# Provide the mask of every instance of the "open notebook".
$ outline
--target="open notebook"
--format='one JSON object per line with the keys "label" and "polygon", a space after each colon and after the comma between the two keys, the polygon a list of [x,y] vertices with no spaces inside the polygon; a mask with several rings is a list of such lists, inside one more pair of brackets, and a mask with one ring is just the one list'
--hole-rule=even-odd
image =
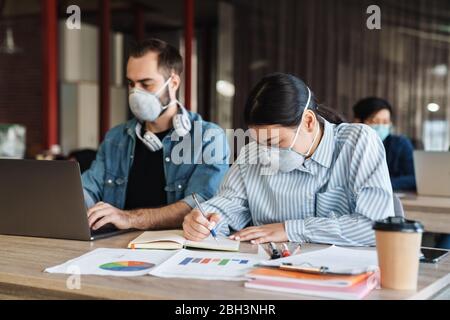
{"label": "open notebook", "polygon": [[240,242],[224,238],[218,237],[217,241],[211,236],[200,242],[190,241],[184,238],[182,230],[172,230],[168,231],[148,231],[141,234],[140,236],[133,240],[128,244],[128,248],[135,249],[151,249],[174,250],[186,247],[222,251],[239,251]]}

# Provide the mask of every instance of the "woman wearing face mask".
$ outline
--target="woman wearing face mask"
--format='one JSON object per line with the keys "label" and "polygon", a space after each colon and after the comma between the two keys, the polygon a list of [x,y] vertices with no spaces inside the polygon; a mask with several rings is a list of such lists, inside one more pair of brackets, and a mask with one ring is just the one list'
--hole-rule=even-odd
{"label": "woman wearing face mask", "polygon": [[379,98],[371,97],[359,101],[353,108],[356,122],[360,122],[371,126],[376,132],[383,142],[386,152],[387,162],[392,184],[394,191],[404,190],[415,191],[416,187],[413,158],[413,146],[409,139],[405,137],[392,134],[392,108],[388,102]]}
{"label": "woman wearing face mask", "polygon": [[363,125],[342,123],[323,108],[316,104],[313,93],[299,78],[285,74],[273,74],[262,79],[252,91],[245,107],[245,119],[255,140],[245,147],[225,178],[217,195],[202,205],[208,217],[204,217],[198,210],[194,210],[184,218],[183,228],[186,238],[196,241],[206,238],[214,227],[220,235],[228,235],[236,231],[230,238],[256,243],[292,241],[297,242],[310,242],[357,246],[374,245],[373,221],[383,219],[394,215],[392,193],[383,145],[373,130]]}

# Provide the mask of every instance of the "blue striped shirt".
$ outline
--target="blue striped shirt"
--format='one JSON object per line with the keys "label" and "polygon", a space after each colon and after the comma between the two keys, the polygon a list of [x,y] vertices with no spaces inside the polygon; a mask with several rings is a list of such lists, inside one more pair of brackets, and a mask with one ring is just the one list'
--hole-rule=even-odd
{"label": "blue striped shirt", "polygon": [[311,157],[304,162],[298,169],[288,173],[279,172],[274,175],[260,174],[264,164],[252,162],[260,149],[254,141],[245,146],[223,181],[217,195],[202,205],[207,212],[219,213],[222,218],[217,227],[218,234],[227,235],[251,225],[256,226],[275,223],[284,223],[288,239],[293,242],[304,242],[327,243],[339,245],[358,246],[375,245],[375,239],[372,225],[374,221],[394,216],[393,195],[383,144],[374,131],[366,125],[354,124],[334,125],[324,120],[324,134],[318,147]]}

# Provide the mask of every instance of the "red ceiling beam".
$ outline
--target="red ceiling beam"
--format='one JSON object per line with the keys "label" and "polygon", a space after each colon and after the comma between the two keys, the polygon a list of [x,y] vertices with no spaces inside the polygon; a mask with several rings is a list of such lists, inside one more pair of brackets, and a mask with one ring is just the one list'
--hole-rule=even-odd
{"label": "red ceiling beam", "polygon": [[42,0],[41,5],[42,35],[42,56],[43,78],[42,95],[43,99],[42,103],[43,113],[43,123],[44,133],[43,142],[44,148],[49,148],[53,145],[59,143],[59,131],[58,124],[59,120],[58,99],[58,54],[57,31],[57,0]]}
{"label": "red ceiling beam", "polygon": [[184,30],[185,56],[185,104],[187,109],[191,109],[192,97],[192,58],[193,50],[194,28],[194,20],[195,10],[194,12],[195,0],[184,0],[184,23],[185,21]]}
{"label": "red ceiling beam", "polygon": [[100,85],[99,83],[100,91],[99,99],[100,105],[100,141],[103,141],[106,134],[110,127],[110,84],[111,71],[110,68],[111,56],[110,41],[111,19],[111,4],[110,0],[102,0],[99,2],[100,6],[100,48],[99,52],[100,70]]}

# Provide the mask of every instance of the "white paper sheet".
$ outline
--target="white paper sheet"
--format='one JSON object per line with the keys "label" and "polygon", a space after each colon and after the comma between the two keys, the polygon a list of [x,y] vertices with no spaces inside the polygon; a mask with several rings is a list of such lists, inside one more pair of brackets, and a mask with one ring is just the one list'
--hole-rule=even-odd
{"label": "white paper sheet", "polygon": [[169,259],[149,272],[149,274],[160,277],[169,278],[188,278],[210,280],[217,280],[240,281],[245,280],[245,274],[251,270],[255,265],[265,260],[264,255],[258,254],[247,254],[241,253],[219,252],[201,251],[181,250]]}
{"label": "white paper sheet", "polygon": [[349,271],[357,273],[359,271],[374,271],[378,269],[377,250],[357,250],[332,246],[328,248],[300,254],[280,259],[266,261],[261,264],[271,266],[278,266],[284,263],[291,263],[294,265],[301,265],[307,267],[328,267],[330,271]]}
{"label": "white paper sheet", "polygon": [[152,250],[141,250],[119,249],[100,248],[60,265],[46,269],[45,272],[52,273],[77,274],[86,275],[129,276],[139,276],[146,275],[151,269],[165,261],[177,252],[172,251]]}

